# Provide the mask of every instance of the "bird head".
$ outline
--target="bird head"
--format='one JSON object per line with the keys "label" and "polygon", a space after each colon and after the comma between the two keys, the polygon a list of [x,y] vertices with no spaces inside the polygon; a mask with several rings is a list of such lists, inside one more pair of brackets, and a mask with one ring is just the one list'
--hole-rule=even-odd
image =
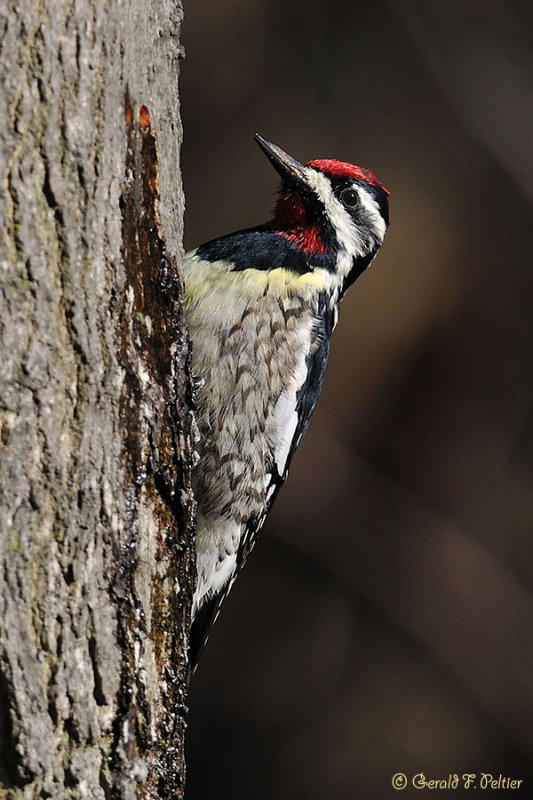
{"label": "bird head", "polygon": [[389,222],[388,207],[388,191],[371,170],[333,159],[318,159],[302,164],[278,147],[257,134],[255,139],[282,179],[281,189],[268,227],[292,242],[311,266],[329,270],[342,293],[356,279],[372,260],[382,243]]}

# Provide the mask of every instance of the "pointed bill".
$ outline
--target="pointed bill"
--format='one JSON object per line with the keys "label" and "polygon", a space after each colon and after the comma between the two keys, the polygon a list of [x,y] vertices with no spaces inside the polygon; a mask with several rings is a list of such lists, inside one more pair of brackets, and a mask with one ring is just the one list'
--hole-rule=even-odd
{"label": "pointed bill", "polygon": [[279,147],[263,138],[260,134],[256,133],[255,138],[257,142],[271,163],[283,180],[300,182],[304,180],[304,166]]}

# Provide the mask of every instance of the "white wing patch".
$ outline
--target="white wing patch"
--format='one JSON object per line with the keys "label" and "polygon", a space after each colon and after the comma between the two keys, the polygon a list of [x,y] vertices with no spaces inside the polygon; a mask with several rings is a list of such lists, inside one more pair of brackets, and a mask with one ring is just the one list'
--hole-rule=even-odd
{"label": "white wing patch", "polygon": [[[276,484],[273,484],[268,487],[266,498],[267,502],[270,500],[277,488]],[[272,477],[268,472],[267,474],[267,481],[269,484]]]}
{"label": "white wing patch", "polygon": [[[284,477],[288,459],[293,443],[299,420],[297,405],[297,395],[307,379],[307,363],[306,358],[310,348],[301,346],[299,362],[296,367],[295,373],[289,385],[282,393],[276,403],[273,415],[273,430],[269,436],[277,469],[280,476]],[[306,337],[309,342],[311,335],[311,326],[309,326]]]}
{"label": "white wing patch", "polygon": [[284,475],[286,464],[298,423],[298,415],[296,407],[297,399],[297,395],[295,392],[281,394],[274,411],[274,425],[277,441],[273,441],[275,462],[280,476]]}

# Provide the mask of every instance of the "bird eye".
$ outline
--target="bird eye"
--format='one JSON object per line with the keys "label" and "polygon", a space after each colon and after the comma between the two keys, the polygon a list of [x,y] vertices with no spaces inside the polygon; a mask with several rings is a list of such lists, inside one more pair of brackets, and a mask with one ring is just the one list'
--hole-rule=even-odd
{"label": "bird eye", "polygon": [[345,189],[340,193],[340,198],[343,204],[348,208],[352,208],[356,207],[359,203],[359,197],[358,192],[353,189]]}

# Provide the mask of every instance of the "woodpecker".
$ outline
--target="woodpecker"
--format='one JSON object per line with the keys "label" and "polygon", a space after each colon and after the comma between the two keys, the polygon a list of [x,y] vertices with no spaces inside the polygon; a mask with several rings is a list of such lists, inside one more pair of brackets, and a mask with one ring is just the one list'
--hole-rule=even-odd
{"label": "woodpecker", "polygon": [[198,509],[197,536],[197,586],[193,602],[189,669],[194,669],[210,628],[237,574],[246,561],[280,486],[286,479],[291,458],[307,428],[323,384],[332,332],[336,324],[339,305],[347,289],[368,266],[381,247],[388,224],[388,192],[371,170],[333,159],[318,159],[302,164],[256,133],[257,142],[282,180],[280,192],[270,222],[209,241],[186,254],[184,266],[186,315],[192,346],[192,369],[200,379],[197,394],[197,422],[200,434],[199,459],[194,478]]}

